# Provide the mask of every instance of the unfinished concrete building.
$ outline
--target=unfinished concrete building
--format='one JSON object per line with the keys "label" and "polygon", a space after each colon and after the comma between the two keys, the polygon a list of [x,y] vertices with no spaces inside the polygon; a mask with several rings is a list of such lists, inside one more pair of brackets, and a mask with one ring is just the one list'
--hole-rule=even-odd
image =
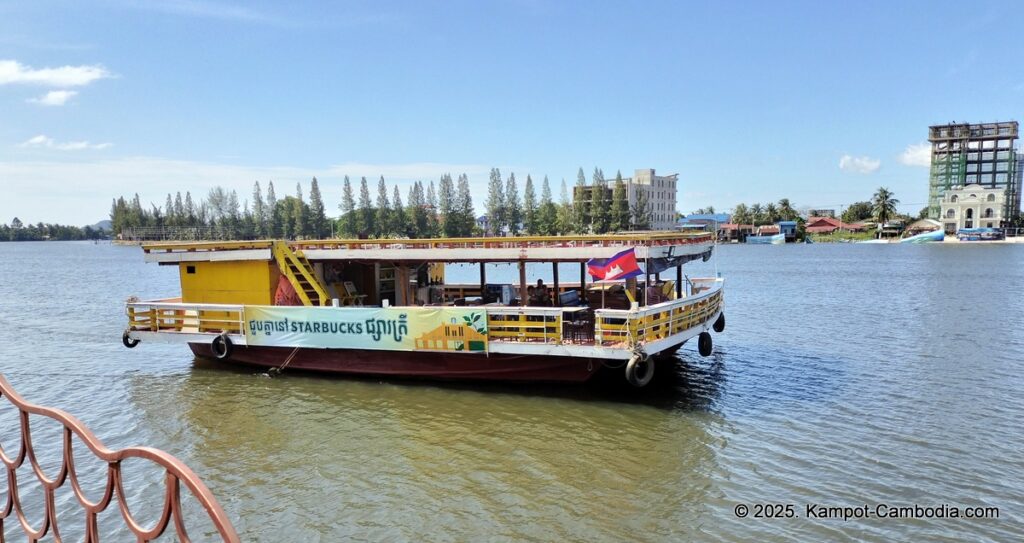
{"label": "unfinished concrete building", "polygon": [[1018,121],[976,124],[954,123],[929,127],[929,141],[931,145],[931,160],[929,182],[928,216],[933,219],[940,219],[942,202],[947,190],[977,184],[986,189],[1001,189],[1003,193],[1001,216],[1008,219],[1017,216],[1021,209],[1021,192],[1016,143],[1018,136]]}

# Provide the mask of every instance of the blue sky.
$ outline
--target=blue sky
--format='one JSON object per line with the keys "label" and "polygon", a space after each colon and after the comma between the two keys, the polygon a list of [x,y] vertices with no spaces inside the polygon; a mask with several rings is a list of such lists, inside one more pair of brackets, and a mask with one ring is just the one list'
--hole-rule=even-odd
{"label": "blue sky", "polygon": [[145,202],[162,204],[168,190],[204,194],[216,183],[236,189],[247,198],[254,180],[273,180],[280,195],[316,174],[330,208],[337,209],[342,175],[384,177],[405,187],[414,179],[437,179],[442,172],[469,173],[480,208],[489,167],[551,179],[556,196],[562,178],[572,184],[577,168],[601,167],[607,175],[646,167],[681,175],[680,211],[790,198],[797,206],[834,207],[867,198],[879,185],[893,189],[907,211],[917,212],[926,202],[927,170],[920,149],[930,123],[1019,120],[1024,98],[1019,2],[863,2],[851,7],[832,2],[545,2],[532,0],[421,2],[280,3],[197,0],[0,2],[0,219],[86,224],[106,217],[111,196],[139,192]]}

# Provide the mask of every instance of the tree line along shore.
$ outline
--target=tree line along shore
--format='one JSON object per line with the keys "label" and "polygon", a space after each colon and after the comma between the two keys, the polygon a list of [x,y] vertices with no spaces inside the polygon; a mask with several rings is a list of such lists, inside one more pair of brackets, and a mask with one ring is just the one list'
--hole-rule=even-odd
{"label": "tree line along shore", "polygon": [[[610,197],[592,199],[572,199],[567,184],[562,180],[560,199],[555,201],[547,175],[538,185],[528,174],[521,192],[514,172],[504,179],[498,168],[491,168],[484,207],[486,214],[479,218],[475,215],[473,194],[466,173],[454,178],[449,174],[441,176],[438,183],[417,181],[410,185],[404,199],[398,184],[389,186],[382,176],[378,179],[373,197],[370,183],[365,176],[355,183],[346,175],[340,188],[339,218],[329,218],[319,181],[314,177],[309,184],[307,199],[302,183],[297,183],[294,194],[279,196],[272,180],[264,188],[259,181],[254,183],[251,196],[243,200],[235,190],[213,187],[203,200],[196,201],[190,192],[168,194],[164,206],[143,206],[139,196],[115,198],[109,212],[114,233],[178,232],[191,239],[314,239],[332,237],[359,238],[393,238],[463,237],[481,235],[554,235],[616,232],[649,228],[650,216],[645,195],[629,207],[625,183],[620,173],[611,181],[605,179],[602,170],[595,168],[592,178],[595,193],[608,193]],[[587,187],[586,178],[580,167],[575,186]]]}

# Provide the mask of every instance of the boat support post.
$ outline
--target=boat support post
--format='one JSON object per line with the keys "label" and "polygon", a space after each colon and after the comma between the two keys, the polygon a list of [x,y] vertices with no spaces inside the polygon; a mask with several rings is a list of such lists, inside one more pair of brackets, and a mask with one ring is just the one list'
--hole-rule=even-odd
{"label": "boat support post", "polygon": [[554,295],[553,300],[554,302],[553,306],[559,307],[562,305],[561,302],[559,281],[559,277],[558,262],[552,262],[553,272],[553,283]]}
{"label": "boat support post", "polygon": [[528,300],[526,278],[526,270],[525,261],[520,260],[518,264],[519,271],[520,293],[520,306],[527,306]]}

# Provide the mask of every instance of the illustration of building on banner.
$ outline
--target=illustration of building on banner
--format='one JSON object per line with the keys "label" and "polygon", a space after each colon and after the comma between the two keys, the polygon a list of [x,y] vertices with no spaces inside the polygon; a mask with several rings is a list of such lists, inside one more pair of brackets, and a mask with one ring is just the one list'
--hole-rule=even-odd
{"label": "illustration of building on banner", "polygon": [[423,334],[415,340],[415,350],[444,351],[460,351],[479,352],[486,351],[487,345],[486,329],[482,324],[482,317],[480,313],[475,313],[471,316],[463,316],[463,323],[450,323],[444,324],[429,332]]}

